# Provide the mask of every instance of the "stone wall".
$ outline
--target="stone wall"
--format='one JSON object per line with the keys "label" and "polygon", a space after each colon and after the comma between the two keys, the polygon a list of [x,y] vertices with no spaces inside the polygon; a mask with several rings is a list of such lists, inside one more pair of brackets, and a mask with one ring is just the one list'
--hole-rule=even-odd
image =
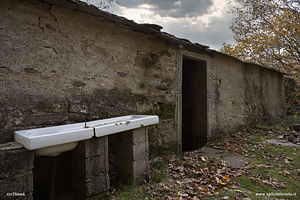
{"label": "stone wall", "polygon": [[33,179],[32,170],[34,166],[33,162],[34,158],[33,152],[26,150],[23,146],[18,143],[14,142],[4,144],[0,144],[0,186],[1,184],[0,191],[0,199],[12,199],[33,200]]}
{"label": "stone wall", "polygon": [[228,133],[239,130],[248,125],[254,125],[262,120],[278,118],[286,114],[285,107],[283,74],[250,63],[244,63],[238,60],[220,53],[213,58],[212,57],[211,96],[210,102],[211,106],[211,117],[212,133],[211,138],[218,137],[219,133],[227,132]]}
{"label": "stone wall", "polygon": [[165,41],[132,29],[122,24],[117,23],[79,11],[74,11],[34,0],[20,1],[16,0],[8,1],[0,0],[0,7],[1,16],[0,27],[0,143],[13,141],[13,132],[17,130],[79,122],[133,114],[152,114],[159,115],[161,120],[160,124],[149,131],[153,134],[149,138],[152,143],[164,147],[167,152],[169,146],[175,143],[176,138],[171,137],[167,140],[162,139],[158,133],[165,133],[176,132],[174,116],[177,98],[177,64],[178,52]]}
{"label": "stone wall", "polygon": [[287,112],[290,114],[294,114],[295,112],[300,110],[300,95],[299,93],[300,89],[296,82],[293,78],[287,76],[284,78],[285,94],[287,106]]}

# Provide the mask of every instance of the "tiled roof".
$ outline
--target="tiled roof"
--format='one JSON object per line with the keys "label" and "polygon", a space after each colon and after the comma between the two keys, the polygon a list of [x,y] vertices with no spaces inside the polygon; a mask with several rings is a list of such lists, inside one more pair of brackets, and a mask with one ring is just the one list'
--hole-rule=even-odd
{"label": "tiled roof", "polygon": [[47,3],[48,3],[52,5],[56,5],[72,10],[77,10],[101,17],[106,19],[112,21],[126,25],[136,30],[137,30],[166,39],[166,40],[171,41],[178,44],[183,46],[188,50],[199,52],[213,53],[213,50],[210,50],[208,46],[203,45],[195,43],[193,43],[186,39],[179,38],[165,32],[163,32],[159,31],[164,27],[154,24],[139,24],[133,21],[123,17],[107,12],[101,10],[97,7],[91,4],[88,4],[84,2],[77,0],[40,0]]}
{"label": "tiled roof", "polygon": [[[105,11],[100,10],[99,8],[91,4],[86,3],[78,0],[40,0],[52,5],[56,5],[72,10],[77,10],[101,17],[110,21],[111,21],[126,25],[136,30],[141,31],[148,34],[157,36],[166,40],[176,43],[186,50],[192,51],[200,53],[207,53],[212,55],[215,54],[220,54],[231,57],[237,60],[237,58],[231,56],[217,51],[215,50],[209,49],[209,46],[202,45],[197,43],[193,43],[186,39],[180,38],[165,32],[161,32],[162,27],[158,25],[154,24],[139,24],[135,22],[124,17],[119,16]],[[268,67],[255,63],[251,63],[263,68],[280,73],[283,73],[273,68]]]}

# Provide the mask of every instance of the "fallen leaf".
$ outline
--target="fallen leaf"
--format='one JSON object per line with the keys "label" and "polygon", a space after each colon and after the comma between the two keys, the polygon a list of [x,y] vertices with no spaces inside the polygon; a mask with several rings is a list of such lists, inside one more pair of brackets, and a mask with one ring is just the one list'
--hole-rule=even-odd
{"label": "fallen leaf", "polygon": [[231,198],[229,196],[225,196],[220,199],[222,200],[229,200]]}
{"label": "fallen leaf", "polygon": [[243,191],[237,189],[235,190],[233,191],[235,192],[242,193]]}

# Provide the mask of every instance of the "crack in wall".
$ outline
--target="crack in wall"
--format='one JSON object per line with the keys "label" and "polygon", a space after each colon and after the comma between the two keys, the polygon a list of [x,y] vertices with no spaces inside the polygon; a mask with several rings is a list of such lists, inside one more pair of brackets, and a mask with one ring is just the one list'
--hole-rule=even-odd
{"label": "crack in wall", "polygon": [[43,34],[44,32],[44,27],[41,26],[41,17],[38,17],[38,28],[42,30]]}
{"label": "crack in wall", "polygon": [[54,14],[53,14],[51,10],[52,6],[49,6],[49,13],[54,19],[54,21],[57,21],[57,19]]}

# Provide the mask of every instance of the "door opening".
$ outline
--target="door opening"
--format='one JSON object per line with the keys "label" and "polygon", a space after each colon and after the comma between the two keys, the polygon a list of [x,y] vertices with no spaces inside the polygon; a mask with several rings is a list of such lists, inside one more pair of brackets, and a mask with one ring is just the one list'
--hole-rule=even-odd
{"label": "door opening", "polygon": [[185,151],[198,149],[206,144],[207,140],[207,71],[207,65],[206,61],[202,60],[197,60],[186,57],[183,57],[182,69],[182,151]]}

